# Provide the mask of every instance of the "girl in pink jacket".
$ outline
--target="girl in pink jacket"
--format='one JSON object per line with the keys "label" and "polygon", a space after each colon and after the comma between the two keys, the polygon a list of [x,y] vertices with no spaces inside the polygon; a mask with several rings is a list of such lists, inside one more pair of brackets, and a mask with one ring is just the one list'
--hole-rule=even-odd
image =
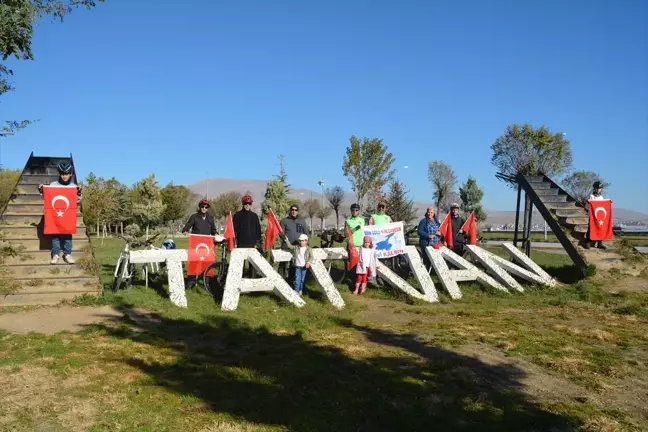
{"label": "girl in pink jacket", "polygon": [[377,263],[376,252],[373,246],[371,236],[364,236],[362,247],[358,247],[359,262],[356,268],[356,274],[357,274],[355,288],[352,294],[358,295],[360,289],[360,294],[362,294],[366,291],[366,287],[368,279],[376,275],[376,267]]}

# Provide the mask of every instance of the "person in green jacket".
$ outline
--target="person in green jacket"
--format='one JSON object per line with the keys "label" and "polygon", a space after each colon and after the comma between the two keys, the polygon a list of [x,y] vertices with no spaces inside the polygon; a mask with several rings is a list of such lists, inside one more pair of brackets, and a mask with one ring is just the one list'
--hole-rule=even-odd
{"label": "person in green jacket", "polygon": [[369,225],[375,225],[391,223],[392,221],[391,217],[386,214],[386,205],[384,202],[380,202],[377,207],[377,213],[373,214],[370,219]]}
{"label": "person in green jacket", "polygon": [[353,242],[355,247],[362,246],[364,234],[362,228],[365,224],[365,220],[360,214],[360,207],[357,203],[353,203],[350,208],[351,212],[351,216],[345,220],[345,225],[351,230]]}

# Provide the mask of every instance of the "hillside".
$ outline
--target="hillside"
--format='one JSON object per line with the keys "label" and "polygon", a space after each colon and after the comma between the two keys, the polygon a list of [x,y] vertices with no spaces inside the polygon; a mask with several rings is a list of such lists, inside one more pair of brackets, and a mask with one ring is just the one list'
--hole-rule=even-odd
{"label": "hillside", "polygon": [[[224,192],[237,191],[242,194],[249,190],[255,199],[254,208],[258,210],[265,191],[267,180],[242,180],[234,179],[215,178],[201,180],[196,183],[185,185],[195,193],[213,198]],[[503,210],[485,209],[488,213],[488,224],[512,224],[515,220],[515,210]],[[648,214],[620,208],[615,208],[615,220],[630,220],[648,223]],[[322,196],[320,191],[302,188],[292,188],[291,196],[301,201],[312,198],[321,200]],[[356,201],[353,193],[346,193],[340,214],[346,214],[350,205]],[[421,217],[429,203],[419,201],[415,201],[414,205]],[[543,223],[540,215],[534,212],[533,223]],[[327,219],[327,225],[334,224],[335,220],[334,215]],[[511,203],[514,204],[515,195],[511,193]]]}

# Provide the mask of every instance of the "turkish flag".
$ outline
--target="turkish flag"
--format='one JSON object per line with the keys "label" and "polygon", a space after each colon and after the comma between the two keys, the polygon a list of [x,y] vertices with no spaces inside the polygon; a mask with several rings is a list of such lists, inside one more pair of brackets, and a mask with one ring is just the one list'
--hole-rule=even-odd
{"label": "turkish flag", "polygon": [[235,248],[235,235],[232,216],[232,213],[230,212],[227,218],[226,222],[226,226],[224,234],[224,237],[227,241],[227,245],[229,253]]}
{"label": "turkish flag", "polygon": [[77,230],[77,187],[43,186],[44,208],[44,234],[76,234]]}
{"label": "turkish flag", "polygon": [[354,268],[359,262],[359,255],[358,251],[354,245],[353,236],[348,226],[346,226],[346,233],[349,240],[349,269]]}
{"label": "turkish flag", "polygon": [[453,236],[452,229],[451,216],[452,215],[448,214],[440,226],[439,230],[444,237],[447,247],[451,249],[453,248]]}
{"label": "turkish flag", "polygon": [[271,249],[274,245],[276,236],[283,231],[281,227],[279,222],[273,212],[272,209],[268,209],[268,223],[265,235],[265,240],[264,249],[267,250]]}
{"label": "turkish flag", "polygon": [[216,254],[214,248],[214,237],[210,235],[206,235],[190,234],[188,245],[188,256],[187,275],[190,276],[201,275],[208,266],[216,260]]}
{"label": "turkish flag", "polygon": [[461,228],[462,231],[469,234],[469,245],[477,245],[477,227],[476,218],[473,210]]}
{"label": "turkish flag", "polygon": [[613,240],[613,234],[612,213],[611,200],[590,200],[589,223],[589,232],[590,240],[594,241],[607,240]]}

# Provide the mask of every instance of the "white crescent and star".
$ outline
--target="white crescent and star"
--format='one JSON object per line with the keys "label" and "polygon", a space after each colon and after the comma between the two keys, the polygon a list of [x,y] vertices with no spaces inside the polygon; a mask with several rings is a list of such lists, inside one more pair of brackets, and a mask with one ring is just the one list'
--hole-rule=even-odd
{"label": "white crescent and star", "polygon": [[199,243],[195,248],[195,253],[198,254],[199,249],[201,249],[203,248],[207,250],[207,252],[205,255],[201,255],[199,259],[202,261],[204,261],[205,257],[210,253],[210,249],[208,245],[204,243]]}
{"label": "white crescent and star", "polygon": [[[594,215],[597,220],[599,224],[599,225],[603,225],[605,220],[607,217],[607,210],[603,207],[597,207],[594,211]],[[598,218],[598,212],[601,211],[604,213],[604,217],[601,219]]]}
{"label": "white crescent and star", "polygon": [[63,217],[64,211],[68,210],[70,205],[69,199],[66,197],[62,195],[58,195],[53,198],[51,202],[52,208],[55,208],[55,204],[58,200],[62,201],[66,204],[66,208],[62,211],[61,210],[57,210],[57,217]]}

